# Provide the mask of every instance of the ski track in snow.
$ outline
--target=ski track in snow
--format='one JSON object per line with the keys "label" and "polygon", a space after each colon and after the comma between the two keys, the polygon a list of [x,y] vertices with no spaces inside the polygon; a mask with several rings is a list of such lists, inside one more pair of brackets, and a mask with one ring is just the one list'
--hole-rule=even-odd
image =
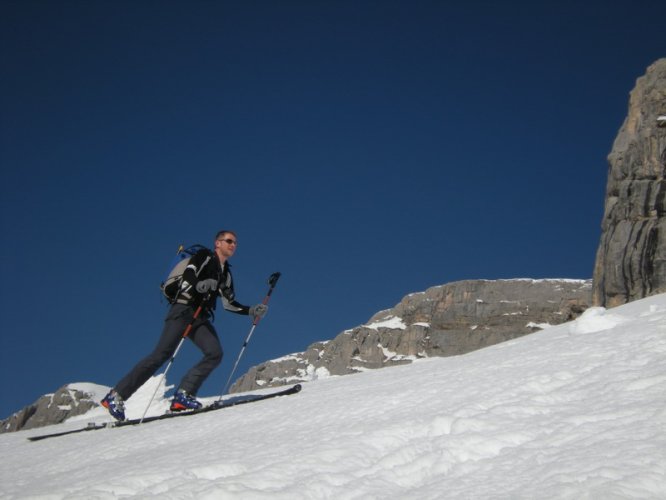
{"label": "ski track in snow", "polygon": [[[299,394],[195,416],[151,423],[143,426],[95,431],[31,443],[25,437],[82,426],[88,420],[109,420],[99,408],[59,426],[0,435],[0,497],[4,499],[28,498],[49,499],[175,498],[210,499],[518,499],[551,498],[584,499],[666,499],[666,294],[610,310],[592,308],[576,321],[462,356],[421,360],[408,365],[306,383]],[[155,377],[127,404],[129,417],[139,415],[155,387]],[[149,413],[160,413],[168,403],[161,398]]]}

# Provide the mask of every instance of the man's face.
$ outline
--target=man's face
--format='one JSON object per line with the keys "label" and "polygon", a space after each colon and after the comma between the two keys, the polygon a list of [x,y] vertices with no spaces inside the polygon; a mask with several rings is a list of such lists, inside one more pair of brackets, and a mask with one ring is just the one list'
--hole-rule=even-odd
{"label": "man's face", "polygon": [[230,258],[234,253],[236,249],[237,245],[237,241],[235,235],[229,233],[225,233],[216,240],[215,244],[216,250],[220,249],[219,250],[225,258]]}

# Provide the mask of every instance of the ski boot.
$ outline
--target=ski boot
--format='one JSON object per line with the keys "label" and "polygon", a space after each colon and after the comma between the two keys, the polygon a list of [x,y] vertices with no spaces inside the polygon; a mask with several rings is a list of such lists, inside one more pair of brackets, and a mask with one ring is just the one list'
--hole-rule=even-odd
{"label": "ski boot", "polygon": [[112,389],[101,401],[101,405],[107,409],[111,415],[117,420],[121,421],[125,420],[125,412],[124,403],[122,397]]}
{"label": "ski boot", "polygon": [[201,408],[202,404],[198,401],[194,397],[183,390],[177,391],[172,400],[170,409],[171,411],[196,410]]}

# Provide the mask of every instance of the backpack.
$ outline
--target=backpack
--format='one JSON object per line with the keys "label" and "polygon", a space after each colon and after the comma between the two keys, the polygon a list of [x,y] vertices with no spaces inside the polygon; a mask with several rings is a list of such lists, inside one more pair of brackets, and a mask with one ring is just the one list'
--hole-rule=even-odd
{"label": "backpack", "polygon": [[207,248],[199,244],[195,244],[186,248],[182,245],[180,245],[176,255],[171,264],[170,269],[165,279],[160,286],[163,294],[171,305],[177,300],[183,278],[183,274],[191,258],[197,253],[202,250],[207,250]]}

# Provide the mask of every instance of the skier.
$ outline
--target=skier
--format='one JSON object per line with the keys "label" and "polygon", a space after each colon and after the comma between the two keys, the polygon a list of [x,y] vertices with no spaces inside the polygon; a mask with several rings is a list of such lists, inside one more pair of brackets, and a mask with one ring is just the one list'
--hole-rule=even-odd
{"label": "skier", "polygon": [[242,315],[249,315],[255,320],[262,318],[268,310],[268,306],[262,303],[249,307],[238,303],[235,299],[233,283],[228,259],[233,256],[237,247],[237,236],[232,230],[222,230],[217,233],[214,243],[214,251],[204,249],[195,254],[189,262],[184,272],[176,298],[168,312],[160,339],[152,353],[137,363],[135,367],[121,379],[109,393],[100,402],[116,420],[125,420],[124,402],[156,372],[174,353],[188,324],[192,321],[196,309],[201,303],[202,311],[194,321],[188,336],[203,353],[203,358],[184,375],[171,402],[171,411],[202,408],[202,404],[196,400],[197,391],[208,376],[221,363],[223,351],[217,334],[210,320],[216,305],[217,294],[221,298],[224,309]]}

